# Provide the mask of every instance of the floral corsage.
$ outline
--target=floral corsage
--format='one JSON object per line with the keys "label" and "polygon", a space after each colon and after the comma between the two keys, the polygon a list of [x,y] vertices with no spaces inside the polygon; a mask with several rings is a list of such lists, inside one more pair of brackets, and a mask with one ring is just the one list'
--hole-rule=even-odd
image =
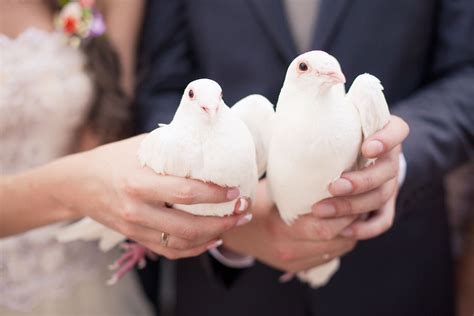
{"label": "floral corsage", "polygon": [[55,22],[56,28],[67,36],[69,40],[69,44],[75,47],[79,47],[83,41],[103,35],[106,29],[103,17],[97,9],[96,9],[94,0],[58,0],[61,9],[56,17]]}

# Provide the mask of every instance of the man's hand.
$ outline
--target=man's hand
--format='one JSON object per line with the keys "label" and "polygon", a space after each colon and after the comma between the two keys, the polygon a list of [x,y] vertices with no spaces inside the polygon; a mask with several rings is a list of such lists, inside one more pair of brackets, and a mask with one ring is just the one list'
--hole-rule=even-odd
{"label": "man's hand", "polygon": [[252,208],[254,215],[253,221],[245,226],[235,228],[224,235],[224,244],[227,249],[239,253],[253,256],[265,264],[284,271],[293,272],[302,271],[327,262],[334,258],[339,257],[352,250],[356,243],[352,238],[337,237],[341,230],[351,224],[357,216],[353,215],[331,219],[321,219],[311,214],[299,217],[291,227],[284,223],[273,204],[268,200],[265,181],[260,181],[258,197]]}
{"label": "man's hand", "polygon": [[370,167],[357,171],[344,173],[340,178],[330,185],[329,190],[335,197],[326,199],[314,205],[312,213],[321,218],[334,218],[366,214],[370,214],[368,219],[357,221],[342,231],[341,236],[359,239],[368,239],[379,235],[388,230],[392,225],[395,212],[395,203],[398,190],[398,183],[399,161],[402,141],[406,138],[409,132],[409,127],[403,120],[396,116],[392,116],[388,125],[384,128],[366,140],[362,146],[362,153],[365,158],[377,158],[376,163]]}

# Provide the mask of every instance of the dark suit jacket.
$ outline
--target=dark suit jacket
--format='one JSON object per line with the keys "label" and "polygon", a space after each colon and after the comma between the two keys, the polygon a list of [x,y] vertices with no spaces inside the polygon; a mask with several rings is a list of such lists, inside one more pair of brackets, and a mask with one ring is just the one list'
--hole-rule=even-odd
{"label": "dark suit jacket", "polygon": [[[285,284],[276,282],[280,273],[260,264],[241,272],[228,288],[224,285],[209,266],[207,256],[179,261],[177,315],[453,315],[452,269],[444,197],[443,176],[450,170],[473,157],[474,137],[474,0],[405,0],[391,1],[369,0],[322,0],[314,36],[313,48],[326,50],[338,58],[349,85],[358,74],[368,72],[381,79],[392,113],[399,115],[409,123],[412,131],[403,149],[408,165],[407,176],[399,196],[395,226],[387,233],[370,241],[360,242],[356,249],[342,259],[342,267],[328,286],[315,291],[296,281]],[[154,0],[149,3],[144,31],[140,63],[143,82],[138,93],[138,120],[142,131],[151,130],[159,122],[170,122],[186,83],[197,77],[209,77],[219,82],[223,88],[228,105],[251,93],[261,93],[275,103],[288,65],[297,54],[280,0]]]}

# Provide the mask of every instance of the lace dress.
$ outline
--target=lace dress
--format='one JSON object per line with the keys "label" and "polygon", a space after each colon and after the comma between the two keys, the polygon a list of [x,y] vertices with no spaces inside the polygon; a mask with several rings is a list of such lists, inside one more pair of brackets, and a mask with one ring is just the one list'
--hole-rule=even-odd
{"label": "lace dress", "polygon": [[[80,50],[68,46],[63,35],[30,28],[14,40],[0,35],[0,170],[2,175],[20,172],[46,163],[69,153],[77,131],[88,112],[93,91],[92,83],[84,69],[84,57]],[[133,274],[130,274],[116,285],[109,287],[104,284],[111,274],[106,267],[118,256],[118,252],[102,253],[94,242],[76,242],[60,245],[51,235],[60,224],[54,224],[0,240],[0,315],[23,315],[27,312],[32,315],[64,316],[73,315],[81,316],[86,315],[151,315],[149,307]]]}

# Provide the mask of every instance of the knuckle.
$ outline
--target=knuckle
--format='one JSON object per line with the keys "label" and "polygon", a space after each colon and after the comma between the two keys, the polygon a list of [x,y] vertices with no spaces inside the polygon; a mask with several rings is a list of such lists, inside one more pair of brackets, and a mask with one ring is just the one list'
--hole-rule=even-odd
{"label": "knuckle", "polygon": [[130,196],[135,198],[140,196],[141,190],[137,180],[136,180],[133,178],[127,178],[123,180],[122,189],[126,194]]}
{"label": "knuckle", "polygon": [[323,241],[328,241],[332,239],[333,237],[333,233],[329,227],[318,221],[319,222],[316,222],[313,228],[317,239]]}
{"label": "knuckle", "polygon": [[367,190],[374,187],[374,181],[373,177],[369,175],[364,175],[361,180],[361,184],[359,189],[362,190]]}
{"label": "knuckle", "polygon": [[353,204],[350,199],[341,197],[334,200],[334,205],[336,209],[337,214],[340,215],[344,215],[353,213],[354,209]]}
{"label": "knuckle", "polygon": [[187,184],[182,184],[179,189],[175,192],[175,198],[183,203],[186,203],[191,204],[193,201],[196,195],[192,185],[185,183]]}
{"label": "knuckle", "polygon": [[122,210],[120,214],[123,221],[130,223],[136,223],[138,218],[138,210],[130,205],[125,205]]}
{"label": "knuckle", "polygon": [[184,226],[186,227],[182,227],[181,230],[180,235],[184,238],[188,240],[194,240],[198,238],[199,236],[198,228],[190,226]]}
{"label": "knuckle", "polygon": [[284,247],[280,246],[275,249],[277,259],[284,262],[288,262],[294,260],[295,258],[295,254],[293,250],[286,247]]}

